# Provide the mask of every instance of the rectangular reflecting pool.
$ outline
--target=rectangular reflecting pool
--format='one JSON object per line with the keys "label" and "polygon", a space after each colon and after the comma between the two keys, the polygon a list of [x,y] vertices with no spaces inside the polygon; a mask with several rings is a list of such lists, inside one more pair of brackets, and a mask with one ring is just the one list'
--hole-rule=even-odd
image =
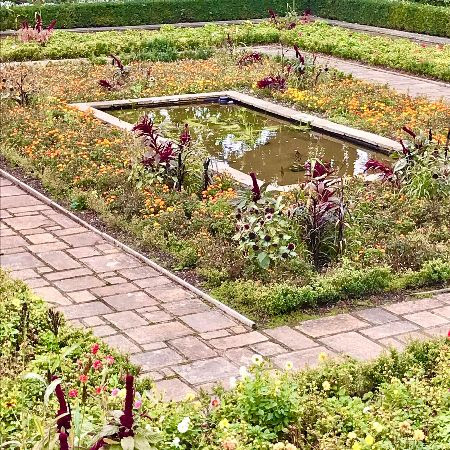
{"label": "rectangular reflecting pool", "polygon": [[177,140],[185,123],[189,124],[192,137],[203,146],[211,156],[244,173],[255,172],[259,179],[269,182],[274,182],[281,186],[294,184],[304,180],[303,166],[308,158],[317,157],[324,161],[331,161],[336,170],[336,174],[355,175],[363,171],[365,162],[372,157],[381,160],[387,160],[388,156],[341,140],[300,127],[288,122],[232,102],[226,104],[212,103],[202,103],[172,106],[142,107],[108,110],[108,113],[131,124],[136,123],[145,113],[151,117],[163,136]]}

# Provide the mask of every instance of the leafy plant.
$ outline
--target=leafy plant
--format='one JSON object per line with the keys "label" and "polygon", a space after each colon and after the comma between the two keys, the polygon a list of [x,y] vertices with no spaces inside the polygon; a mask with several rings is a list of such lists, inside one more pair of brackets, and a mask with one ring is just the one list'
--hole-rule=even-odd
{"label": "leafy plant", "polygon": [[261,268],[267,269],[278,261],[288,259],[296,256],[294,239],[292,235],[291,224],[286,214],[286,207],[281,196],[274,198],[266,191],[267,185],[259,188],[255,173],[250,174],[253,181],[253,186],[250,199],[246,194],[241,194],[241,198],[237,200],[236,228],[237,232],[232,238],[239,243],[240,248],[248,258],[254,259]]}
{"label": "leafy plant", "polygon": [[49,40],[54,30],[56,24],[56,20],[54,20],[44,29],[42,18],[40,13],[36,12],[35,15],[35,24],[32,29],[27,21],[23,22],[18,32],[18,38],[23,42],[28,42],[33,41],[37,42],[42,45],[45,45]]}

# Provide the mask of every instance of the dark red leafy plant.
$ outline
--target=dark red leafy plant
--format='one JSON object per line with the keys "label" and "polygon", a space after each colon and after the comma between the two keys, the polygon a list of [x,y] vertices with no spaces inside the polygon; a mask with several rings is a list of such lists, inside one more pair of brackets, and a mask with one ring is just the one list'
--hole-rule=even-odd
{"label": "dark red leafy plant", "polygon": [[106,89],[111,90],[114,88],[113,84],[109,81],[105,79],[100,79],[98,82],[98,84],[102,87]]}
{"label": "dark red leafy plant", "polygon": [[238,61],[238,65],[242,67],[256,63],[261,63],[262,61],[262,56],[260,53],[256,52],[250,52],[252,53],[247,53],[242,56]]}
{"label": "dark red leafy plant", "polygon": [[252,199],[255,203],[256,202],[261,199],[261,192],[257,179],[256,174],[253,172],[252,172],[249,174],[252,180]]}
{"label": "dark red leafy plant", "polygon": [[382,174],[382,179],[385,180],[392,180],[394,176],[394,172],[392,168],[386,164],[377,160],[373,159],[369,159],[365,164],[365,168],[364,172],[372,171],[375,172]]}
{"label": "dark red leafy plant", "polygon": [[282,91],[286,89],[286,78],[280,75],[275,75],[277,76],[269,76],[262,79],[257,82],[257,87],[260,89],[264,89],[277,90]]}
{"label": "dark red leafy plant", "polygon": [[51,36],[54,30],[56,24],[56,20],[52,20],[52,22],[44,29],[41,13],[36,12],[35,17],[35,23],[34,27],[30,27],[29,23],[26,20],[22,23],[18,33],[19,40],[23,42],[35,41],[43,45],[47,43]]}
{"label": "dark red leafy plant", "polygon": [[158,130],[154,125],[154,123],[150,116],[144,115],[136,125],[132,129],[132,131],[136,132],[138,136],[142,137],[144,144],[148,149],[142,160],[142,164],[149,169],[154,169],[159,165],[167,165],[175,156],[175,150],[172,142],[165,139],[160,135]]}

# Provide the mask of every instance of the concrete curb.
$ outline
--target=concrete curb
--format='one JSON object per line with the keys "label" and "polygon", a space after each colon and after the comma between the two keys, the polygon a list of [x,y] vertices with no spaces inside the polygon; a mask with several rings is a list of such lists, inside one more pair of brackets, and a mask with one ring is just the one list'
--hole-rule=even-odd
{"label": "concrete curb", "polygon": [[82,226],[97,234],[110,243],[137,258],[173,281],[177,283],[230,316],[236,319],[245,325],[253,329],[257,328],[256,323],[233,309],[182,279],[130,247],[109,235],[99,230],[66,209],[46,196],[15,177],[3,169],[0,169],[0,176],[6,178],[49,206],[58,210]]}

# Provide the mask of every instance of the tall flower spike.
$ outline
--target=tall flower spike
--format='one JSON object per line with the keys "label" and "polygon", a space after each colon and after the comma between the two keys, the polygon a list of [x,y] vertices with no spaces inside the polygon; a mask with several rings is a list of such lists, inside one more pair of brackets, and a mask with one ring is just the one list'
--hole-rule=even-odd
{"label": "tall flower spike", "polygon": [[64,432],[61,432],[59,435],[60,450],[69,450],[68,438],[68,434]]}
{"label": "tall flower spike", "polygon": [[256,174],[253,172],[252,172],[249,174],[252,180],[253,187],[252,189],[253,197],[253,201],[255,202],[261,199],[261,192],[257,181]]}
{"label": "tall flower spike", "polygon": [[122,437],[133,436],[132,428],[134,423],[133,416],[134,389],[134,377],[131,375],[127,375],[125,385],[126,393],[123,414],[120,418],[120,423],[125,429],[120,431],[119,433]]}
{"label": "tall flower spike", "polygon": [[[57,398],[59,404],[59,408],[57,414],[59,416],[64,416],[57,419],[57,428],[60,433],[64,430],[66,433],[71,427],[71,415],[70,415],[63,391],[62,390],[61,384],[58,384],[55,389],[55,394]],[[52,381],[56,380],[59,377],[53,376]]]}

